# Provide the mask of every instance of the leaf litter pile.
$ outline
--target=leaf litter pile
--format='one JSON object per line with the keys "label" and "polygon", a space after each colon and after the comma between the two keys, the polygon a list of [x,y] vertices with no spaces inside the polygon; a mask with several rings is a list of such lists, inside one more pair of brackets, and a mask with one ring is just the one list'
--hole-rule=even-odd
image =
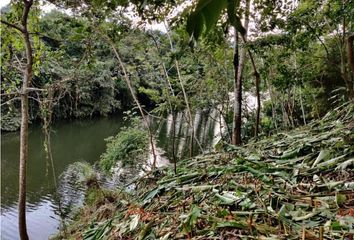
{"label": "leaf litter pile", "polygon": [[[73,235],[86,239],[353,239],[354,229],[354,106],[349,103],[327,114],[321,121],[316,121],[302,128],[276,134],[258,141],[251,142],[241,147],[224,144],[221,151],[179,161],[176,176],[170,167],[155,170],[152,174],[135,182],[138,190],[130,192],[119,191],[111,201],[105,200],[97,203],[94,209],[89,210],[89,217],[85,225],[83,222]],[[100,214],[107,210],[110,214]]]}

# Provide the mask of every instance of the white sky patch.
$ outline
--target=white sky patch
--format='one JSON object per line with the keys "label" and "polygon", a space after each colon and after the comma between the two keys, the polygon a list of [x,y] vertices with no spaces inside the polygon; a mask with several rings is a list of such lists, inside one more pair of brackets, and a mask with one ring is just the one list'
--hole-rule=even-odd
{"label": "white sky patch", "polygon": [[146,25],[146,29],[151,30],[158,30],[162,32],[166,32],[167,31],[165,27],[164,23],[160,22],[162,23],[158,23],[148,24]]}
{"label": "white sky patch", "polygon": [[10,2],[10,0],[1,0],[0,3],[0,8],[1,8],[9,4]]}
{"label": "white sky patch", "polygon": [[[54,4],[45,2],[45,3],[41,1],[40,6],[40,7],[43,12],[43,13],[47,13],[53,10],[53,9],[57,9],[55,5]],[[11,0],[0,0],[0,8],[2,8],[9,4],[10,4]],[[62,11],[66,13],[68,13],[68,11],[63,11],[62,9],[59,11]]]}
{"label": "white sky patch", "polygon": [[[65,13],[69,15],[73,14],[70,10],[60,9],[62,8],[59,9],[53,4],[45,2],[41,2],[41,6],[42,14],[45,14],[50,12],[55,9]],[[167,31],[163,22],[153,22],[151,23],[144,23],[144,29],[149,30],[158,30],[162,32],[166,32]],[[125,12],[124,14],[133,22],[133,25],[139,25],[139,21],[141,24],[140,18],[136,16],[133,10],[134,9],[128,8]],[[0,0],[0,8],[2,8],[10,4],[11,0]]]}

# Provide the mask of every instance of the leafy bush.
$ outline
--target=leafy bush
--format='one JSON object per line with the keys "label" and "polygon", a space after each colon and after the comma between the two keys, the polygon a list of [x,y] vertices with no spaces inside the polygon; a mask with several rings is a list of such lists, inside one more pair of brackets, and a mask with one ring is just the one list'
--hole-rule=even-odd
{"label": "leafy bush", "polygon": [[119,133],[114,137],[110,137],[106,139],[107,143],[107,147],[106,152],[102,154],[99,164],[100,168],[105,172],[109,172],[114,165],[115,165],[117,161],[121,162],[123,166],[137,162],[144,157],[148,150],[148,135],[146,131],[142,129],[140,125],[135,125],[131,127],[123,127]]}
{"label": "leafy bush", "polygon": [[96,173],[92,165],[86,162],[75,162],[71,164],[66,168],[66,169],[60,176],[61,182],[63,185],[67,183],[78,186],[89,183],[90,182],[97,179]]}
{"label": "leafy bush", "polygon": [[20,129],[21,120],[21,116],[20,112],[16,111],[10,111],[4,114],[2,113],[0,118],[0,122],[1,130],[4,131],[16,131]]}

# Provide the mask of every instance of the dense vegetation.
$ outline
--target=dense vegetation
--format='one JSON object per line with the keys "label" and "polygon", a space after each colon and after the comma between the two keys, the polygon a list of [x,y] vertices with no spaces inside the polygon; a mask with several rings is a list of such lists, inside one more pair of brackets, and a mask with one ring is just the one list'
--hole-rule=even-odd
{"label": "dense vegetation", "polygon": [[[256,141],[251,141],[243,147],[238,147],[225,143],[219,145],[217,153],[207,154],[178,162],[177,175],[168,167],[158,169],[145,178],[135,178],[122,188],[111,190],[103,189],[98,186],[89,190],[86,195],[86,205],[77,214],[75,224],[68,228],[69,238],[98,239],[255,239],[261,238],[284,239],[349,239],[354,230],[353,221],[353,155],[354,151],[352,126],[353,106],[346,104],[328,113],[323,119],[313,122],[305,127],[289,131],[284,131]],[[135,191],[124,191],[130,185],[134,186]]]}
{"label": "dense vegetation", "polygon": [[[350,69],[344,65],[347,63],[345,37],[352,27],[350,3],[344,6],[345,11],[334,3],[328,3],[330,10],[325,8],[319,12],[321,5],[309,2],[294,10],[276,29],[281,29],[283,33],[262,35],[249,41],[250,48],[254,51],[255,59],[261,81],[260,86],[262,100],[262,130],[269,131],[276,128],[294,127],[321,116],[341,102],[347,101],[352,89]],[[196,109],[207,108],[230,102],[228,94],[233,88],[232,58],[233,47],[227,34],[223,36],[223,26],[218,25],[196,46],[192,49],[188,47],[189,39],[182,22],[171,30],[172,50],[166,33],[155,31],[147,31],[133,26],[131,21],[123,16],[115,18],[111,23],[104,23],[103,29],[116,43],[129,75],[142,103],[150,109],[155,106],[160,113],[170,112],[169,102],[176,108],[183,109],[184,102],[179,83],[174,59],[178,60],[181,66],[180,72],[193,113]],[[55,103],[52,110],[54,118],[66,118],[89,117],[93,115],[107,115],[119,109],[128,109],[133,102],[110,47],[102,36],[97,33],[88,18],[69,15],[57,11],[53,11],[42,16],[33,16],[37,24],[33,28],[40,33],[34,36],[37,63],[32,85],[37,88],[45,88],[51,86],[54,90]],[[23,61],[23,44],[19,43],[16,31],[4,26],[2,37],[2,90],[8,94],[2,94],[2,122],[1,126],[3,130],[15,130],[19,128],[19,98],[12,99],[10,92],[21,84],[21,73],[16,59]],[[253,69],[250,62],[246,61],[244,77],[244,91],[253,95],[254,91]],[[41,118],[38,93],[32,92],[30,100],[30,119],[35,120]],[[5,18],[12,19],[16,11],[9,7],[1,9]],[[224,106],[223,113],[228,123],[232,124],[231,109]],[[248,125],[254,116],[254,112],[245,106],[243,113],[248,119]],[[348,20],[343,28],[348,30],[342,33],[336,24],[343,18]],[[256,30],[251,34],[261,34],[262,30]],[[332,12],[334,7],[338,8],[336,13]],[[304,25],[309,21],[313,26]],[[263,32],[269,33],[268,26]],[[169,83],[173,93],[169,92]],[[171,80],[166,83],[166,76]],[[337,30],[337,34],[332,33]]]}
{"label": "dense vegetation", "polygon": [[[353,50],[354,30],[354,4],[352,0],[305,1],[231,0],[162,1],[118,0],[107,1],[91,0],[66,1],[56,0],[43,1],[56,7],[50,12],[44,12],[39,2],[31,0],[15,1],[1,9],[1,131],[20,131],[20,176],[19,213],[21,239],[28,239],[25,220],[26,170],[28,139],[28,123],[42,121],[45,135],[45,150],[50,159],[50,128],[52,123],[61,119],[84,118],[107,115],[129,110],[132,125],[123,128],[119,134],[108,139],[107,150],[101,157],[97,169],[89,171],[87,202],[82,219],[78,219],[79,228],[68,235],[66,231],[60,237],[78,236],[86,239],[121,238],[203,239],[266,236],[293,237],[320,236],[353,238],[353,208],[353,136],[354,62]],[[145,177],[137,178],[134,183],[144,181],[144,185],[129,193],[124,187],[118,192],[102,189],[96,177],[96,170],[109,175],[128,165],[144,170]],[[211,118],[220,125],[221,138],[214,147],[215,152],[205,156],[206,142],[200,141],[197,125],[200,110],[209,114]],[[168,119],[171,123],[171,134],[165,145],[173,167],[156,170],[159,151],[156,147],[156,119]],[[188,130],[184,140],[188,146],[188,154],[178,154],[177,144],[179,117],[186,119]],[[151,30],[148,24],[160,22],[165,26],[159,30]],[[74,169],[81,169],[79,163]]]}

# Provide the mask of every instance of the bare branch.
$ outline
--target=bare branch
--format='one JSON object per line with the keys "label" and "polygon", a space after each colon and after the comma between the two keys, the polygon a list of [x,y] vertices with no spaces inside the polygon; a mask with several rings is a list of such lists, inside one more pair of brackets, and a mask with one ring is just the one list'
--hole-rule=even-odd
{"label": "bare branch", "polygon": [[23,33],[24,31],[25,30],[20,27],[14,24],[8,22],[4,20],[1,20],[1,24],[2,23],[19,31]]}
{"label": "bare branch", "polygon": [[24,69],[19,66],[14,65],[13,67],[19,71],[19,72],[23,73],[26,71]]}
{"label": "bare branch", "polygon": [[18,57],[17,55],[14,55],[19,65],[22,66],[24,65]]}
{"label": "bare branch", "polygon": [[35,88],[28,87],[27,90],[30,91],[38,91],[43,92],[47,91],[47,89]]}
{"label": "bare branch", "polygon": [[34,100],[39,103],[40,103],[40,100],[31,96],[28,96],[28,98]]}
{"label": "bare branch", "polygon": [[20,100],[22,98],[18,97],[13,97],[15,98],[12,98],[6,101],[1,103],[0,106],[6,105],[7,104],[11,102],[12,101],[16,100]]}

